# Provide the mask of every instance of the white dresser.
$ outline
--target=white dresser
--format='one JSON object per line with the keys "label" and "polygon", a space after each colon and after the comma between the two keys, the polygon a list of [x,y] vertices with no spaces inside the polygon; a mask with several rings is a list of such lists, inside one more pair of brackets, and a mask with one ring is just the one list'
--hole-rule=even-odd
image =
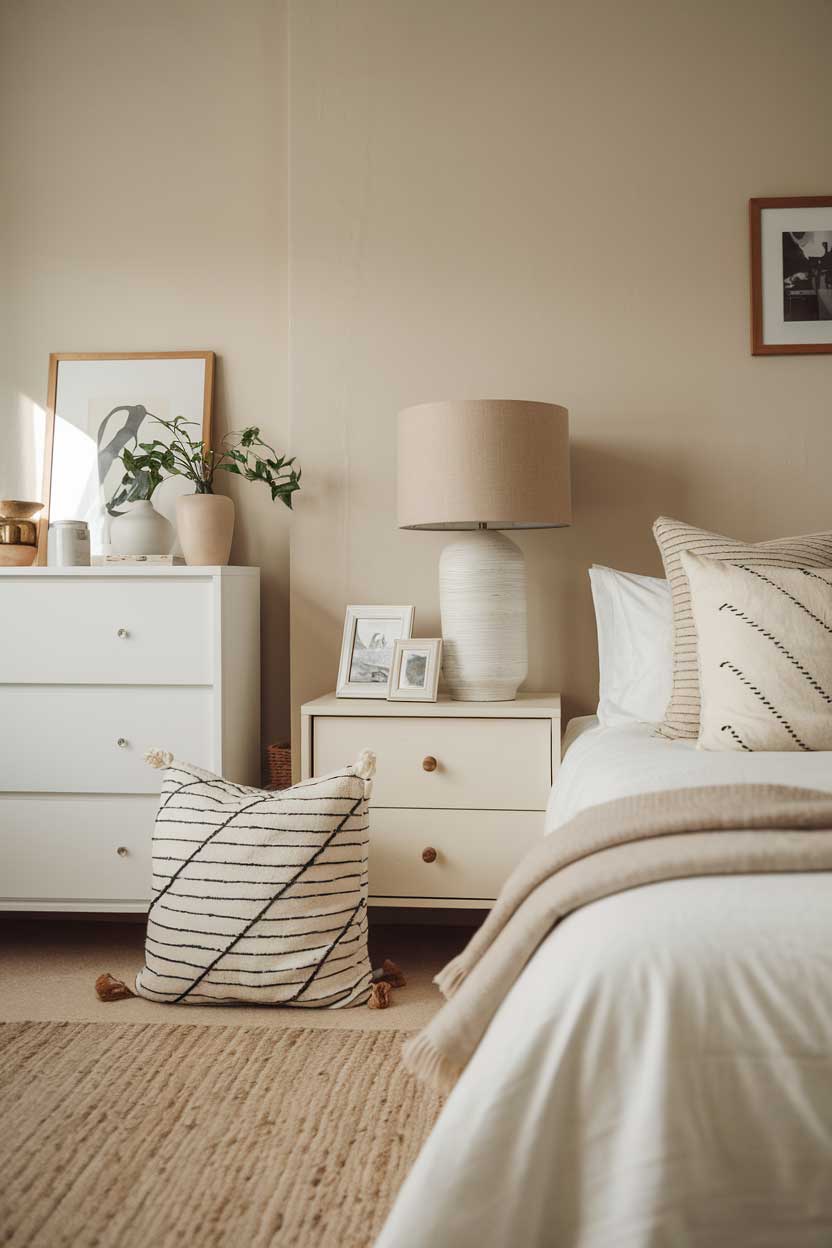
{"label": "white dresser", "polygon": [[442,697],[435,703],[348,699],[327,695],[301,707],[302,777],[325,774],[353,761],[363,748],[377,754],[377,771],[371,802],[370,845],[370,904],[390,906],[489,908],[512,869],[543,834],[544,813],[560,760],[560,698],[554,694],[520,694],[516,700],[503,702],[461,702]]}
{"label": "white dresser", "polygon": [[143,762],[146,749],[159,747],[241,783],[260,783],[260,722],[259,569],[231,567],[0,569],[0,910],[143,911],[150,897],[152,832],[161,774]]}

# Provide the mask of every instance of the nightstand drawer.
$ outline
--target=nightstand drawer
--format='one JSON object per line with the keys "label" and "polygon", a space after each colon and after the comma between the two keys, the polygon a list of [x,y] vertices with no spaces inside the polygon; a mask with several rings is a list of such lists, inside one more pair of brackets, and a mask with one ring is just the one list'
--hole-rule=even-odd
{"label": "nightstand drawer", "polygon": [[314,718],[313,753],[313,774],[322,775],[339,768],[366,748],[377,753],[377,769],[372,802],[373,807],[540,811],[546,807],[551,786],[552,721],[546,719],[389,716],[318,716]]}
{"label": "nightstand drawer", "polygon": [[376,902],[410,900],[421,902],[459,900],[491,905],[510,873],[526,852],[542,839],[543,819],[537,812],[386,810],[373,810],[371,818],[370,869],[370,900]]}

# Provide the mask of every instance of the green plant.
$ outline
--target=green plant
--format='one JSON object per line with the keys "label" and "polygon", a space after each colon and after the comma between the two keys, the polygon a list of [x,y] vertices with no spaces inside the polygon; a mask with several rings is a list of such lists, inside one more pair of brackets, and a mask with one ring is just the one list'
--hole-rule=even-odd
{"label": "green plant", "polygon": [[203,440],[191,438],[185,426],[193,423],[179,416],[170,421],[155,417],[156,422],[163,426],[172,437],[169,445],[156,440],[148,444],[140,444],[141,449],[148,454],[158,450],[164,470],[173,475],[180,475],[194,482],[196,494],[213,494],[215,472],[223,471],[242,476],[251,481],[260,481],[270,489],[272,500],[279,498],[287,507],[292,508],[292,496],[300,487],[301,469],[293,467],[296,459],[278,456],[274,449],[262,440],[259,428],[254,426],[226,434],[217,449],[207,448]]}
{"label": "green plant", "polygon": [[174,471],[172,458],[168,448],[161,443],[156,441],[152,443],[142,443],[133,451],[125,447],[121,453],[120,458],[125,470],[125,474],[108,505],[108,511],[113,515],[119,514],[117,509],[128,502],[151,499],[154,492],[166,475]]}

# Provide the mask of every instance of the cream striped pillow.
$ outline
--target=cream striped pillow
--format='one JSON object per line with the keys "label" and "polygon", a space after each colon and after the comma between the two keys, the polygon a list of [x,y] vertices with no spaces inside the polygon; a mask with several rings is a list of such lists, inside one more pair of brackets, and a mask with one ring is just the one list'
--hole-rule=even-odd
{"label": "cream striped pillow", "polygon": [[832,569],[813,569],[721,562],[685,553],[681,560],[689,584],[698,642],[701,697],[700,749],[758,751],[811,751],[832,749]]}
{"label": "cream striped pillow", "polygon": [[240,786],[164,754],[160,760],[166,767],[153,838],[153,896],[148,915],[144,969],[136,976],[136,993],[158,1002],[191,1003],[234,1001],[302,1007],[344,1007],[366,1003],[370,995],[371,971],[367,950],[368,804],[374,757],[366,752],[355,765],[276,793]]}
{"label": "cream striped pillow", "polygon": [[741,562],[749,566],[765,564],[782,568],[822,568],[832,566],[832,531],[756,543],[744,543],[665,517],[659,517],[652,528],[660,550],[671,592],[673,609],[673,685],[671,697],[660,732],[664,737],[694,739],[699,735],[700,696],[696,638],[688,581],[681,560],[682,552],[688,551],[702,557],[722,561]]}

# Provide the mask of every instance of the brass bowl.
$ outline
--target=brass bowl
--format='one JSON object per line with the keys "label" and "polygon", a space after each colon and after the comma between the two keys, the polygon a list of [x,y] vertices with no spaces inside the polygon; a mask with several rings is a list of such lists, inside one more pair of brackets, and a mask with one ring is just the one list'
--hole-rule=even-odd
{"label": "brass bowl", "polygon": [[37,544],[37,523],[31,520],[15,521],[0,517],[0,545],[20,544],[33,546]]}
{"label": "brass bowl", "polygon": [[12,544],[0,544],[0,567],[27,567],[33,564],[37,554],[37,547],[32,545]]}
{"label": "brass bowl", "polygon": [[32,520],[39,512],[43,510],[44,504],[37,502],[31,502],[16,500],[0,500],[0,517],[10,520]]}

